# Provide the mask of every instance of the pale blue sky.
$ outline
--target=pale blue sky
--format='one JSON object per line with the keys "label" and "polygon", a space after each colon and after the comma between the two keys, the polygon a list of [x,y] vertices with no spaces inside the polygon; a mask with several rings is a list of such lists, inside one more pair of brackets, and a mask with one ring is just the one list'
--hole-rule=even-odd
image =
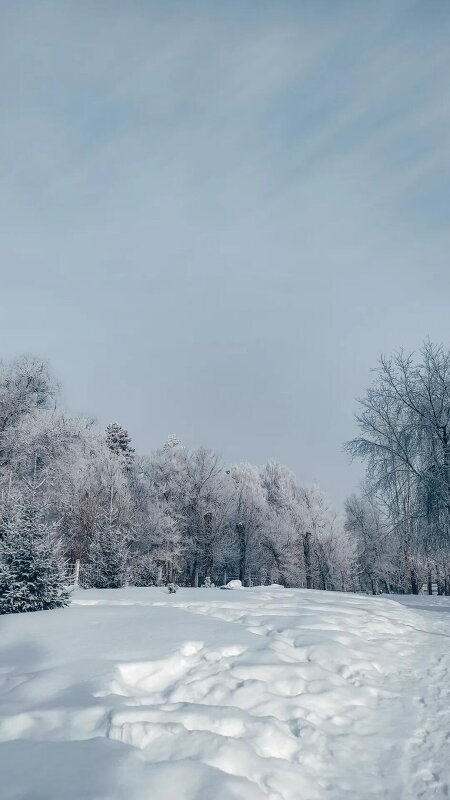
{"label": "pale blue sky", "polygon": [[217,447],[225,461],[280,459],[303,481],[317,480],[338,504],[354,489],[362,472],[341,451],[342,441],[354,435],[354,397],[364,391],[379,353],[418,346],[426,336],[449,345],[450,247],[450,5],[446,2],[263,2],[193,2],[0,1],[0,89],[1,333],[3,357],[30,351],[48,358],[63,383],[65,399],[71,410],[96,415],[103,426],[113,419],[128,427],[139,450],[155,449],[171,432],[188,443]]}

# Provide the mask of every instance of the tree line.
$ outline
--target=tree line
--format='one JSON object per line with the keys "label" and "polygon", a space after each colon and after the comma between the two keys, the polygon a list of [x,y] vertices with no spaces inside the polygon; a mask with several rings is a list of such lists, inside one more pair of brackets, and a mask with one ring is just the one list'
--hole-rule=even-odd
{"label": "tree line", "polygon": [[450,353],[428,342],[417,357],[403,353],[380,360],[372,385],[359,403],[358,436],[345,445],[351,456],[366,461],[366,477],[360,492],[347,499],[344,518],[337,514],[319,487],[299,485],[289,468],[270,460],[260,468],[247,463],[224,465],[216,452],[203,447],[189,448],[173,436],[149,455],[136,453],[126,429],[114,422],[101,432],[92,420],[69,415],[60,405],[59,387],[45,362],[29,356],[0,364],[0,611],[28,610],[30,595],[34,609],[67,603],[66,584],[72,582],[76,565],[81,586],[111,588],[127,585],[145,586],[173,582],[187,586],[221,584],[238,577],[245,586],[272,583],[325,590],[416,593],[425,585],[430,592],[449,593],[450,469]]}
{"label": "tree line", "polygon": [[[172,436],[150,455],[136,454],[126,430],[114,422],[102,433],[91,420],[71,416],[59,404],[59,388],[47,365],[39,359],[26,357],[0,365],[0,536],[5,560],[5,548],[29,550],[30,536],[18,540],[24,516],[32,517],[44,540],[53,539],[55,550],[71,570],[80,562],[80,583],[85,586],[108,587],[174,582],[192,587],[237,578],[245,585],[277,582],[284,585],[341,590],[353,588],[354,551],[353,537],[317,486],[299,486],[288,468],[271,460],[260,469],[248,463],[224,465],[217,453],[203,447],[189,448]],[[3,569],[4,585],[12,580]]]}

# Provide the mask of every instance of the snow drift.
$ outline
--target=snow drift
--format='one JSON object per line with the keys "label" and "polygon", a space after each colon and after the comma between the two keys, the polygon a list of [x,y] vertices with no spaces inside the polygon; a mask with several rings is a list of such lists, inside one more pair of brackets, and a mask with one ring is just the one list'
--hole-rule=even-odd
{"label": "snow drift", "polygon": [[132,589],[77,592],[70,609],[0,617],[0,766],[2,800],[148,800],[160,797],[169,800],[289,800],[447,797],[450,756],[445,730],[449,720],[448,626],[443,612],[449,605],[435,603],[436,614],[385,599],[269,587],[231,591],[182,589],[172,597],[164,589]]}

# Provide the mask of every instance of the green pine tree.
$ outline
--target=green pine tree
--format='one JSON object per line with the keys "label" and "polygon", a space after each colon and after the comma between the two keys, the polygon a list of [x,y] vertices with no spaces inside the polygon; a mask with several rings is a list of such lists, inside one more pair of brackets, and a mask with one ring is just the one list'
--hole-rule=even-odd
{"label": "green pine tree", "polygon": [[61,607],[68,604],[70,595],[65,564],[56,535],[55,526],[46,522],[33,491],[27,496],[12,501],[2,519],[0,542],[0,614],[45,610]]}

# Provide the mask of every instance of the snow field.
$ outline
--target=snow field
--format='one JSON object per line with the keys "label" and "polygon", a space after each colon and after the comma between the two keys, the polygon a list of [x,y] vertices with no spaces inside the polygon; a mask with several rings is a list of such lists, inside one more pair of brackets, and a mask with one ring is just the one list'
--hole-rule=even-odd
{"label": "snow field", "polygon": [[172,597],[163,589],[132,589],[77,592],[69,609],[0,617],[0,770],[5,800],[151,800],[159,796],[172,800],[288,800],[402,798],[449,797],[450,735],[449,603],[414,597],[409,608],[389,599],[269,587],[249,590],[181,589]]}

